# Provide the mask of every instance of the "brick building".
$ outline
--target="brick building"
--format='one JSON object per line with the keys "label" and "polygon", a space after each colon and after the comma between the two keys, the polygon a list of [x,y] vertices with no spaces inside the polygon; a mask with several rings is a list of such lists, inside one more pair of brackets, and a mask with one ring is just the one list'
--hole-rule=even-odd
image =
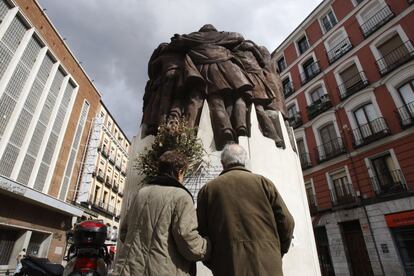
{"label": "brick building", "polygon": [[[70,229],[74,220],[83,215],[84,209],[72,204],[78,188],[92,124],[104,109],[100,94],[37,2],[33,0],[0,0],[0,274],[8,270],[13,271],[16,265],[16,256],[25,247],[28,254],[47,258],[54,262],[62,261],[66,243],[66,230]],[[114,136],[126,152],[128,141],[122,133],[122,137]],[[122,132],[114,121],[114,131]],[[119,170],[120,176],[126,169],[121,166]],[[124,153],[121,165],[126,165]],[[115,171],[119,164],[115,163]]]}
{"label": "brick building", "polygon": [[304,175],[323,275],[414,275],[414,139],[414,48],[412,42],[414,38],[414,0],[324,0],[288,37],[271,55],[278,66],[281,74],[290,121],[294,129]]}

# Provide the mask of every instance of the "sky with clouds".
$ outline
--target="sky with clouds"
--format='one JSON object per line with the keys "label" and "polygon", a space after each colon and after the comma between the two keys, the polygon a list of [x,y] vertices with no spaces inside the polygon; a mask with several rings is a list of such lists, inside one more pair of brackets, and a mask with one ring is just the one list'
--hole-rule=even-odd
{"label": "sky with clouds", "polygon": [[69,1],[55,0],[38,0],[42,7],[76,56],[102,95],[104,103],[129,138],[137,133],[142,114],[142,98],[147,77],[147,62],[154,49],[162,42],[168,42],[175,33],[183,34],[198,30],[204,24],[211,23],[219,30],[240,32],[246,38],[266,47],[272,52],[322,0],[118,0],[73,0]]}

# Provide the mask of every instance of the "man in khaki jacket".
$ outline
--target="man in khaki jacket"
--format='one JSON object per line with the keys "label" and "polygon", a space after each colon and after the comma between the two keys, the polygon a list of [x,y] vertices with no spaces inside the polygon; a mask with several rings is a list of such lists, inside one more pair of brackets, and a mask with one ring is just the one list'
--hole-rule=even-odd
{"label": "man in khaki jacket", "polygon": [[170,276],[195,275],[195,262],[206,259],[209,255],[210,245],[208,240],[200,236],[197,230],[197,221],[195,208],[191,194],[182,184],[184,173],[187,166],[187,159],[179,153],[174,151],[167,151],[160,157],[159,176],[155,177],[139,190],[121,225],[120,238],[124,245],[118,254],[113,275],[134,276]]}
{"label": "man in khaki jacket", "polygon": [[262,176],[251,173],[245,167],[247,155],[244,149],[236,144],[225,146],[221,156],[221,161],[224,169],[220,176],[206,184],[200,191],[198,195],[197,208],[200,234],[208,236],[212,243],[211,259],[205,263],[212,271],[215,276],[278,276],[283,275],[282,268],[282,256],[288,251],[292,237],[294,221],[280,195],[271,181]]}

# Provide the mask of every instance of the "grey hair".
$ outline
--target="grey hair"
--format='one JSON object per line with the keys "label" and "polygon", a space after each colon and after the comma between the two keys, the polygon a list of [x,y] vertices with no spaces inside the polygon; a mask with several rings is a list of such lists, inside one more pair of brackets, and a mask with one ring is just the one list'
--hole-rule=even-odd
{"label": "grey hair", "polygon": [[246,165],[247,157],[247,153],[244,148],[237,144],[226,144],[221,154],[221,162],[224,168],[225,168],[238,165],[240,166],[244,166]]}

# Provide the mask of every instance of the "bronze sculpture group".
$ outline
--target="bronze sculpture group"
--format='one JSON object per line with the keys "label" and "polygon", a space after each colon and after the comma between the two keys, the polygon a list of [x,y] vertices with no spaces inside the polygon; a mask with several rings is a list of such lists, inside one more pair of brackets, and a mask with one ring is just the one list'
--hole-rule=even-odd
{"label": "bronze sculpture group", "polygon": [[277,117],[279,113],[286,119],[286,111],[280,79],[274,62],[271,62],[271,56],[267,49],[243,38],[241,34],[233,32],[218,32],[214,26],[206,24],[199,31],[182,35],[175,34],[170,43],[162,43],[154,50],[148,65],[148,71],[149,79],[146,86],[144,95],[143,135],[155,135],[160,124],[182,117],[186,119],[189,127],[197,127],[204,100],[207,100],[217,149],[221,149],[228,142],[237,142],[239,136],[249,136],[249,109],[254,104],[260,128],[263,135],[274,140],[278,147],[284,147],[279,121]]}

